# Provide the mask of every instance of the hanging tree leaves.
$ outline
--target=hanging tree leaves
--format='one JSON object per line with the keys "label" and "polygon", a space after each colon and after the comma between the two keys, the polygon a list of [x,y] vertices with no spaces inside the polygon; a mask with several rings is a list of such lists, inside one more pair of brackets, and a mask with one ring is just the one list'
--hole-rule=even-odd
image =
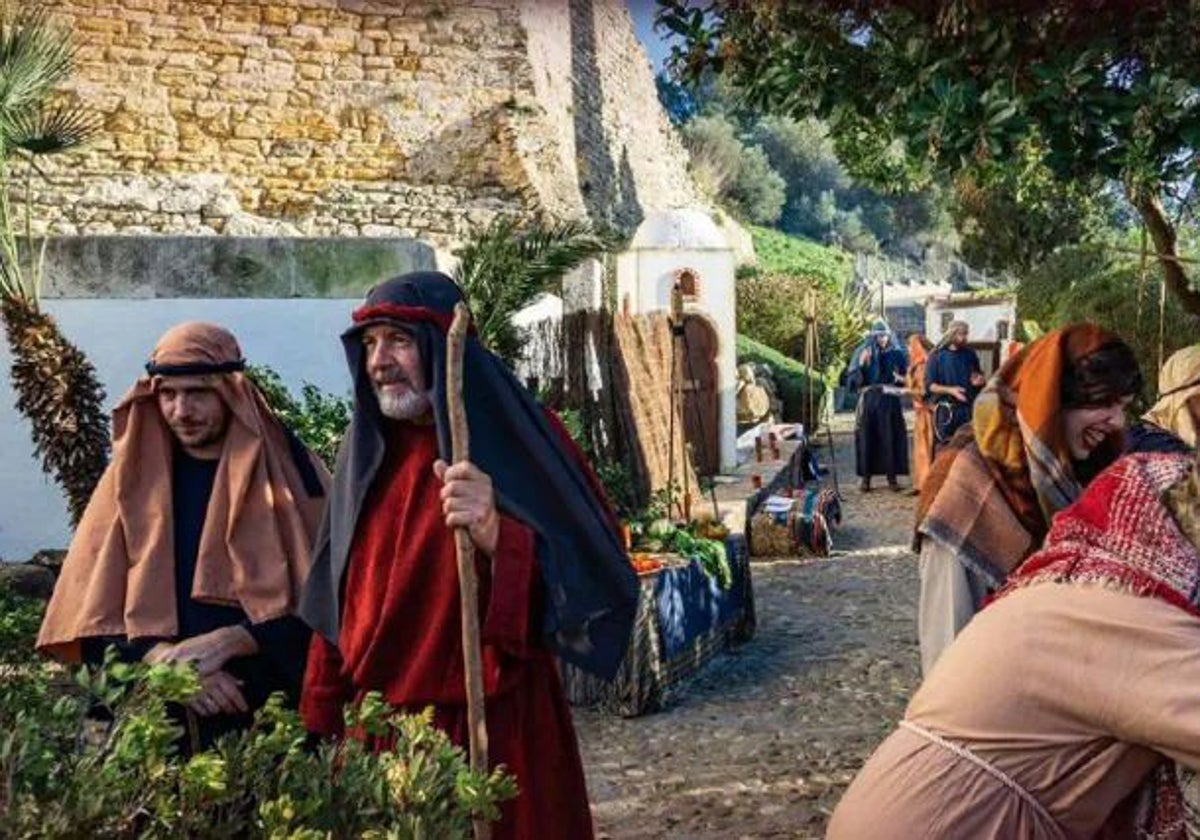
{"label": "hanging tree leaves", "polygon": [[1049,171],[1063,184],[1089,185],[1100,179],[1119,182],[1147,228],[1170,288],[1187,310],[1200,314],[1200,296],[1176,256],[1176,228],[1167,208],[1179,209],[1196,171],[1200,144],[1200,12],[1190,0],[852,0],[716,0],[701,6],[684,0],[660,0],[659,23],[683,39],[672,58],[675,73],[685,79],[715,70],[726,74],[754,107],[796,117],[818,116],[829,124],[841,158],[856,176],[894,184],[933,173],[956,178],[965,174],[984,186],[1027,161],[1027,149],[1036,148]]}

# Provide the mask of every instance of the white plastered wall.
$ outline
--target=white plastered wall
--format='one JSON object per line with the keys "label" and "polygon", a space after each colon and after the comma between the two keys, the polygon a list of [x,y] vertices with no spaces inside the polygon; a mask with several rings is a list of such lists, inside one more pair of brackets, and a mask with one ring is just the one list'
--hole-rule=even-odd
{"label": "white plastered wall", "polygon": [[684,307],[707,315],[716,326],[719,343],[717,357],[720,467],[723,471],[735,469],[736,464],[736,310],[734,252],[729,249],[699,249],[691,250],[639,249],[622,254],[618,260],[617,305],[619,310],[637,314],[659,311],[669,311],[672,289],[679,271],[687,268],[699,277],[697,299]]}
{"label": "white plastered wall", "polygon": [[[106,390],[109,409],[115,405],[142,372],[145,360],[160,335],[170,326],[188,320],[212,321],[231,329],[238,339],[249,363],[273,367],[296,394],[301,384],[308,381],[336,395],[350,394],[349,376],[338,336],[350,324],[350,312],[359,301],[344,299],[156,299],[132,300],[72,299],[43,301],[44,308],[55,317],[67,338],[87,354]],[[41,548],[66,548],[70,537],[65,501],[57,485],[43,473],[32,449],[28,422],[16,409],[8,372],[12,361],[6,345],[0,346],[0,560],[22,561]]]}

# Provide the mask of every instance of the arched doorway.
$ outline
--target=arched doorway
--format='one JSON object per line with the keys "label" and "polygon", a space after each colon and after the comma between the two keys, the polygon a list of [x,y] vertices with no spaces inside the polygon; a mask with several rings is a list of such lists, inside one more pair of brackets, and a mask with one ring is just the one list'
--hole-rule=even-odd
{"label": "arched doorway", "polygon": [[719,342],[716,330],[709,318],[690,312],[684,316],[681,368],[682,413],[685,439],[689,445],[697,473],[701,475],[715,475],[719,468],[719,426],[717,357]]}

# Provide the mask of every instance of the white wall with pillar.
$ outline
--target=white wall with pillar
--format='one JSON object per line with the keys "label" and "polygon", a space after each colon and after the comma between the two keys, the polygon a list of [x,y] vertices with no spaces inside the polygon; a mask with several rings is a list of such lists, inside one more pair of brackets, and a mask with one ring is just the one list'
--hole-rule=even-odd
{"label": "white wall with pillar", "polygon": [[619,256],[617,262],[617,306],[619,311],[635,314],[670,310],[672,290],[677,281],[684,286],[684,310],[705,316],[714,326],[718,341],[716,360],[718,387],[718,444],[720,469],[724,471],[736,468],[736,326],[735,253],[726,236],[706,212],[696,209],[677,209],[651,212],[639,226],[628,250]]}

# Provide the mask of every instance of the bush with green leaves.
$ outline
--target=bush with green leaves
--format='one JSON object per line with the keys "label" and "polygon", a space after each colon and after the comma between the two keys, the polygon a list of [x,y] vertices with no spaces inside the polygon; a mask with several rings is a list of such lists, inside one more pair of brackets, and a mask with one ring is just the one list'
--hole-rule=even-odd
{"label": "bush with green leaves", "polygon": [[608,500],[620,517],[625,518],[629,517],[637,505],[637,493],[632,474],[626,465],[617,461],[597,456],[584,429],[582,412],[576,409],[563,409],[556,412],[567,431],[586,456],[604,489]]}
{"label": "bush with green leaves", "polygon": [[816,432],[826,386],[820,375],[794,360],[746,336],[739,334],[736,341],[738,363],[761,363],[771,370],[783,407],[783,420],[789,422],[802,422],[809,433]]}
{"label": "bush with green leaves", "polygon": [[[184,701],[200,687],[195,672],[185,667],[108,662],[94,673],[81,668],[72,682],[65,670],[35,657],[32,645],[43,607],[40,603],[0,592],[0,653],[4,675],[0,688],[0,835],[15,838],[309,838],[467,838],[474,818],[496,819],[499,803],[516,795],[515,780],[498,769],[486,775],[471,772],[462,751],[432,725],[432,714],[400,716],[376,693],[347,711],[347,725],[365,737],[311,745],[298,715],[277,694],[257,713],[251,729],[222,737],[211,749],[185,757],[178,749],[179,738],[187,737],[167,705]],[[88,719],[94,703],[105,709],[112,723]],[[369,744],[390,745],[375,752]]]}
{"label": "bush with green leaves", "polygon": [[261,390],[268,404],[285,424],[332,470],[340,444],[353,412],[353,402],[347,397],[338,397],[322,391],[308,382],[302,387],[300,399],[295,399],[277,372],[268,366],[248,366],[247,374]]}
{"label": "bush with green leaves", "polygon": [[810,278],[777,274],[765,274],[753,269],[740,269],[735,282],[736,310],[736,324],[738,332],[783,353],[806,331],[806,299],[816,286]]}
{"label": "bush with green leaves", "polygon": [[853,283],[852,258],[845,251],[764,228],[751,228],[758,265],[740,269],[737,284],[738,332],[793,358],[803,358],[805,349],[804,297],[811,288],[816,290],[818,336],[820,357],[818,365],[828,381],[832,381],[839,373],[852,349],[861,339],[869,324],[869,302],[864,291]]}
{"label": "bush with green leaves", "polygon": [[1032,322],[1044,331],[1079,321],[1093,321],[1119,334],[1134,350],[1145,379],[1144,397],[1151,399],[1156,391],[1161,327],[1164,360],[1177,350],[1200,339],[1200,318],[1188,313],[1175,295],[1167,294],[1160,324],[1160,296],[1163,280],[1161,269],[1152,259],[1147,260],[1144,285],[1140,262],[1100,246],[1084,245],[1060,250],[1019,282],[1017,304],[1022,320]]}
{"label": "bush with green leaves", "polygon": [[853,257],[847,252],[834,247],[826,246],[811,240],[762,227],[751,227],[757,265],[761,272],[811,277],[824,287],[840,288],[852,282]]}
{"label": "bush with green leaves", "polygon": [[690,153],[692,173],[702,189],[741,220],[756,224],[772,224],[779,219],[786,196],[786,184],[770,164],[761,147],[744,143],[735,124],[722,115],[704,115],[691,120],[682,129],[683,140]]}

